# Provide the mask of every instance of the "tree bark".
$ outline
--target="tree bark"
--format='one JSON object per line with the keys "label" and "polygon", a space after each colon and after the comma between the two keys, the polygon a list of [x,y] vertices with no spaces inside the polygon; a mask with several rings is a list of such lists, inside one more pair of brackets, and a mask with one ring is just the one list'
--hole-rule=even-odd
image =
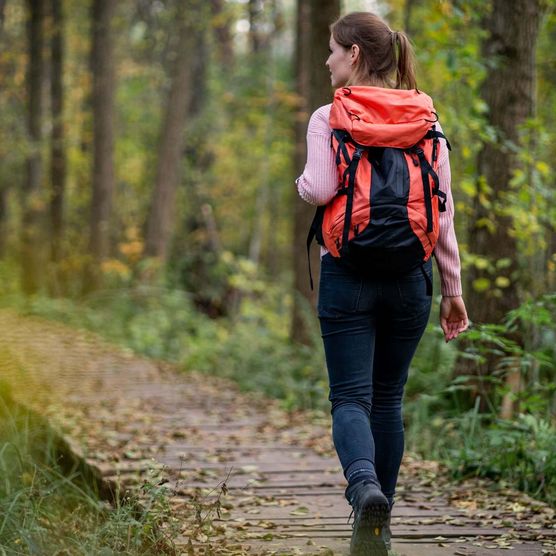
{"label": "tree bark", "polygon": [[[516,239],[511,235],[512,219],[505,212],[507,194],[513,173],[519,163],[513,148],[519,144],[519,126],[535,113],[535,60],[536,44],[542,12],[540,0],[519,0],[509,3],[504,0],[493,0],[492,10],[486,17],[484,24],[489,33],[482,44],[482,56],[489,64],[487,76],[482,86],[481,95],[488,107],[488,123],[496,130],[497,140],[485,143],[478,156],[478,170],[479,178],[474,204],[474,214],[469,233],[469,251],[489,261],[489,268],[472,268],[468,274],[467,301],[468,312],[473,321],[479,323],[500,323],[508,312],[519,305],[518,285],[519,281],[518,254]],[[456,368],[456,374],[467,374],[477,372],[461,359]],[[489,356],[481,372],[492,372],[497,365],[497,356]]]}
{"label": "tree bark", "polygon": [[[6,239],[7,233],[8,197],[8,187],[3,185],[0,189],[0,258],[5,257],[7,243]],[[3,30],[5,18],[5,10],[6,0],[0,0],[0,48],[6,49],[7,46],[3,36]]]}
{"label": "tree bark", "polygon": [[211,0],[212,24],[212,28],[216,41],[217,53],[220,64],[224,71],[229,73],[233,67],[234,63],[234,56],[233,39],[231,31],[232,18],[227,14],[226,7],[226,2],[223,0]]}
{"label": "tree bark", "polygon": [[45,1],[41,0],[28,0],[29,20],[28,24],[29,62],[27,78],[28,110],[28,120],[27,125],[29,141],[29,152],[27,159],[22,218],[22,227],[21,236],[22,242],[21,255],[22,283],[23,291],[29,295],[38,291],[41,262],[39,248],[41,237],[40,229],[42,209],[40,196],[43,168],[41,154],[43,104],[42,99],[42,90],[44,78],[44,61],[43,57],[44,35]]}
{"label": "tree bark", "polygon": [[112,24],[116,3],[111,0],[93,0],[91,16],[92,30],[91,65],[92,75],[93,143],[92,191],[89,251],[92,260],[85,274],[84,285],[85,293],[101,287],[102,281],[101,264],[109,255],[109,236],[114,186],[114,101],[116,85],[114,51],[114,35]]}
{"label": "tree bark", "polygon": [[[468,304],[470,313],[474,322],[500,322],[506,313],[518,305],[518,277],[516,240],[510,235],[511,218],[504,215],[505,197],[512,175],[518,163],[511,147],[519,144],[519,127],[528,118],[533,116],[535,107],[535,52],[541,12],[539,0],[517,0],[511,4],[501,0],[494,0],[492,10],[485,23],[489,33],[483,44],[482,52],[484,60],[495,61],[496,65],[489,70],[480,94],[489,108],[489,123],[497,131],[498,141],[484,144],[478,156],[478,170],[480,178],[475,199],[475,216],[471,224],[469,245],[471,252],[485,257],[494,262],[507,258],[509,264],[508,268],[498,268],[495,275],[487,269],[473,269],[469,274]],[[483,292],[477,292],[472,283],[479,278],[489,280],[491,286]],[[502,291],[494,286],[493,281],[498,275],[509,279],[509,286]]]}
{"label": "tree bark", "polygon": [[263,4],[264,0],[249,0],[248,3],[249,29],[249,37],[250,51],[254,54],[258,54],[262,48],[264,42],[262,38],[260,29],[262,25],[260,21],[263,13]]}
{"label": "tree bark", "polygon": [[411,35],[415,29],[412,24],[413,20],[413,9],[417,4],[419,0],[405,0],[404,9],[404,15],[403,19],[404,23],[404,30],[406,34]]}
{"label": "tree bark", "polygon": [[[296,176],[302,173],[306,159],[306,132],[308,119],[313,110],[331,101],[331,89],[329,73],[325,65],[328,54],[328,47],[330,34],[329,25],[340,15],[340,0],[329,0],[322,2],[315,0],[298,0],[297,6],[296,53],[296,73],[297,91],[300,97],[300,103],[296,118],[296,139],[295,160]],[[311,291],[309,283],[306,248],[306,237],[316,209],[304,202],[295,193],[294,197],[293,254],[294,276],[294,300],[291,330],[290,335],[293,340],[306,344],[311,341],[307,319],[308,310],[316,306],[316,290]],[[312,246],[311,265],[315,284],[318,284],[319,252],[318,247]]]}
{"label": "tree bark", "polygon": [[[273,122],[275,118],[275,109],[274,90],[276,79],[276,62],[274,52],[274,47],[279,41],[280,26],[279,21],[281,16],[277,0],[270,0],[271,24],[273,28],[264,36],[258,54],[264,62],[265,70],[265,83],[261,83],[261,87],[265,86],[268,103],[266,107],[264,125],[264,152],[270,152],[273,136]],[[265,223],[273,218],[268,212],[271,195],[270,172],[270,162],[268,156],[262,161],[261,176],[255,203],[255,214],[249,248],[249,258],[255,265],[259,266],[265,232]],[[266,240],[275,234],[272,229],[267,229]]]}
{"label": "tree bark", "polygon": [[175,218],[174,209],[176,193],[180,177],[180,170],[184,139],[184,129],[187,114],[193,93],[192,87],[193,77],[194,55],[201,30],[187,19],[187,14],[195,12],[194,7],[198,7],[196,1],[182,1],[180,5],[180,16],[178,22],[178,41],[172,81],[159,145],[157,169],[150,212],[148,216],[146,230],[146,256],[159,258],[162,263],[166,261]]}
{"label": "tree bark", "polygon": [[[62,0],[51,0],[51,6],[53,22],[53,27],[51,41],[51,90],[52,122],[51,147],[51,184],[52,188],[50,202],[51,230],[51,259],[54,264],[59,263],[62,255],[63,217],[64,197],[66,177],[66,164],[63,113],[64,106],[63,79],[64,52],[63,39],[64,18],[62,7]],[[59,288],[58,279],[55,287]]]}
{"label": "tree bark", "polygon": [[8,229],[7,223],[8,207],[8,187],[1,187],[0,190],[0,258],[3,258],[6,254],[7,242],[6,238]]}
{"label": "tree bark", "polygon": [[0,32],[2,31],[4,23],[5,17],[5,10],[6,0],[0,0]]}

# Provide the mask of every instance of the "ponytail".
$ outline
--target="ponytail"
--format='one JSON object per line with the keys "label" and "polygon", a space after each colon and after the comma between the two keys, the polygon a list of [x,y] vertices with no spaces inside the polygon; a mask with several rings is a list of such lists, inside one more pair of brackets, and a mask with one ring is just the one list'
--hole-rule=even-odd
{"label": "ponytail", "polygon": [[352,12],[338,19],[331,26],[331,32],[336,42],[348,50],[352,45],[357,44],[361,50],[353,78],[355,82],[382,82],[399,89],[403,88],[416,89],[415,62],[413,48],[405,32],[392,31],[385,21],[375,14],[368,12]]}
{"label": "ponytail", "polygon": [[392,40],[394,51],[397,49],[396,85],[397,89],[405,88],[410,89],[416,89],[415,66],[415,58],[413,48],[409,39],[403,31],[396,31],[392,33]]}

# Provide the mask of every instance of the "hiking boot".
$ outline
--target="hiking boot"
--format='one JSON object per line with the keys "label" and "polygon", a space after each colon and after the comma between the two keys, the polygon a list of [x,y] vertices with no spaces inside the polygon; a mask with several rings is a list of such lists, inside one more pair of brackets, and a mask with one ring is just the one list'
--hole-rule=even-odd
{"label": "hiking boot", "polygon": [[388,501],[378,486],[370,481],[364,480],[346,489],[346,497],[352,508],[352,514],[354,514],[353,530],[350,547],[350,556],[388,556],[383,530],[387,524],[390,512]]}

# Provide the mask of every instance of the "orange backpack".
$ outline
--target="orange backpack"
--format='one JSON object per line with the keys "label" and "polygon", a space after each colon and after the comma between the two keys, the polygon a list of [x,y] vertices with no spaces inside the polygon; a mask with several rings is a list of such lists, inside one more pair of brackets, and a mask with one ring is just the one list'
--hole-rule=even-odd
{"label": "orange backpack", "polygon": [[332,130],[332,145],[338,170],[339,187],[336,196],[325,206],[318,207],[307,239],[308,255],[313,238],[326,247],[333,257],[343,260],[356,271],[366,275],[389,277],[403,274],[427,261],[433,252],[439,233],[439,211],[445,211],[446,195],[440,190],[437,173],[438,163],[439,139],[446,137],[437,131],[434,124],[438,119],[430,96],[416,90],[404,90],[365,86],[339,88],[335,93],[330,115],[330,126]]}

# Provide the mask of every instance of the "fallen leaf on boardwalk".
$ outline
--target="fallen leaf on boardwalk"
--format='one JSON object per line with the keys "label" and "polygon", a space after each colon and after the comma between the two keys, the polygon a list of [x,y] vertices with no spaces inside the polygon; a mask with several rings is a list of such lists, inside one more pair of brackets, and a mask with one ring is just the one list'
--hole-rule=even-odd
{"label": "fallen leaf on boardwalk", "polygon": [[298,504],[298,501],[294,499],[281,499],[278,501],[278,505],[282,507],[294,505]]}
{"label": "fallen leaf on boardwalk", "polygon": [[290,512],[290,515],[301,516],[305,515],[309,513],[309,509],[306,507],[302,506],[298,508],[297,509]]}
{"label": "fallen leaf on boardwalk", "polygon": [[254,472],[258,470],[258,466],[256,465],[244,465],[239,468],[238,474],[249,474]]}

